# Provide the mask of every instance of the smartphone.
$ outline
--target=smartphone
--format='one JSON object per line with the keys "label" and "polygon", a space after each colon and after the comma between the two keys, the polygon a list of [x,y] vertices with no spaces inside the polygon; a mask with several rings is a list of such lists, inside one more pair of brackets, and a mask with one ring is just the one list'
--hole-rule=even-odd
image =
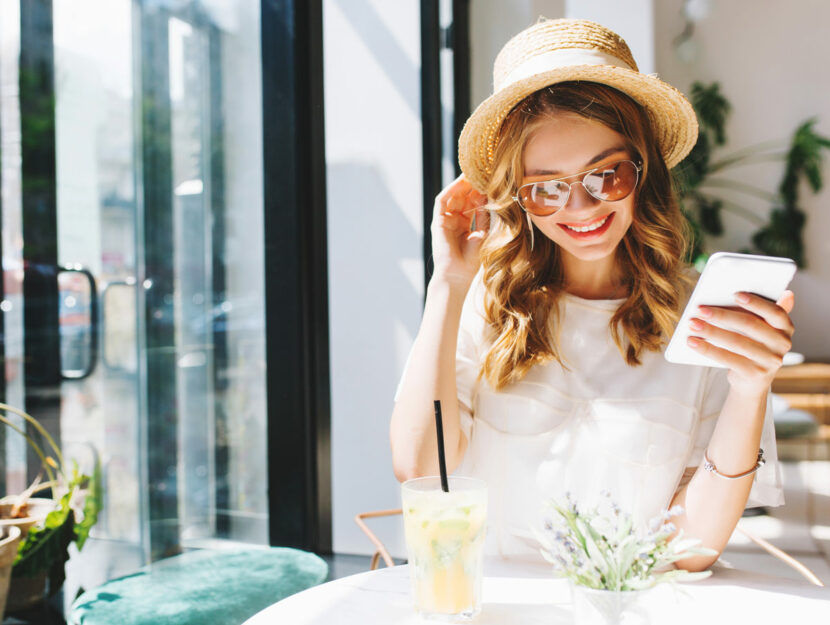
{"label": "smartphone", "polygon": [[795,274],[796,264],[792,259],[764,256],[719,252],[712,255],[707,262],[664,354],[667,361],[674,363],[726,368],[726,366],[702,355],[687,345],[687,338],[693,334],[688,325],[690,319],[695,316],[700,305],[736,307],[735,294],[740,291],[754,293],[774,302],[782,296]]}

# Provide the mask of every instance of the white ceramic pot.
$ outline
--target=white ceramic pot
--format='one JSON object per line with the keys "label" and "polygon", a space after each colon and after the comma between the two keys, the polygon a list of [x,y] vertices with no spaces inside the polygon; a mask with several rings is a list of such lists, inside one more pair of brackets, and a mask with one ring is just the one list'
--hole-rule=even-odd
{"label": "white ceramic pot", "polygon": [[637,625],[649,623],[648,616],[640,604],[643,598],[651,589],[635,591],[598,590],[578,585],[572,582],[570,584],[575,625]]}
{"label": "white ceramic pot", "polygon": [[6,527],[0,528],[0,621],[3,620],[8,594],[12,565],[17,554],[19,544],[22,533],[19,527],[12,525]]}

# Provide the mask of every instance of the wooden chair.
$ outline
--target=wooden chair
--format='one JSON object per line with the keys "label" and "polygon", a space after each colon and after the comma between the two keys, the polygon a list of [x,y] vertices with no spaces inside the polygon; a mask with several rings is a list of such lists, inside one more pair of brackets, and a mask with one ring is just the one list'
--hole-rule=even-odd
{"label": "wooden chair", "polygon": [[387,567],[391,567],[395,565],[393,559],[384,545],[370,529],[365,523],[365,519],[398,515],[402,515],[402,509],[392,509],[359,513],[354,517],[354,521],[367,536],[374,546],[376,550],[371,559],[370,566],[370,570],[374,570],[378,568],[379,559],[382,558]]}
{"label": "wooden chair", "polygon": [[[376,548],[370,562],[370,570],[376,570],[381,557],[388,568],[396,565],[385,546],[364,521],[367,519],[399,515],[403,513],[401,509],[390,509],[385,510],[365,512],[355,515],[354,520]],[[763,549],[795,570],[809,582],[815,585],[823,587],[823,583],[814,572],[798,560],[767,541],[740,527],[736,527],[736,531],[740,533]]]}

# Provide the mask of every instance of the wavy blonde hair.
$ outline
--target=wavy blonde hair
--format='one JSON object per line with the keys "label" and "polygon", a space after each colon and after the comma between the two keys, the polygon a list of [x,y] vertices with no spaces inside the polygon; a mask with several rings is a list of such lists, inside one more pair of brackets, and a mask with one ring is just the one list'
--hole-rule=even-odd
{"label": "wavy blonde hair", "polygon": [[481,250],[484,290],[484,312],[494,339],[484,359],[481,374],[495,390],[522,379],[534,364],[555,360],[566,366],[559,347],[558,299],[564,287],[561,253],[556,243],[537,231],[533,250],[525,214],[513,198],[523,177],[523,150],[534,131],[557,114],[572,113],[601,123],[622,135],[634,159],[642,160],[643,168],[635,194],[633,222],[616,250],[616,264],[628,294],[609,322],[613,339],[629,366],[639,365],[643,350],[658,351],[675,326],[688,282],[684,259],[688,243],[688,226],[676,200],[672,178],[661,155],[645,110],[626,94],[602,84],[586,82],[565,82],[539,90],[519,103],[504,120],[495,149],[493,173],[486,191],[491,208],[491,227]]}

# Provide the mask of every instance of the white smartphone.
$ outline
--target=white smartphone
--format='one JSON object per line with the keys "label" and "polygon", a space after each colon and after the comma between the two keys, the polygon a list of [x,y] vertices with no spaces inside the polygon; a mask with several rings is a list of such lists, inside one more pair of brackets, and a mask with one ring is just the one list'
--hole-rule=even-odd
{"label": "white smartphone", "polygon": [[689,320],[697,314],[697,309],[701,305],[738,307],[734,298],[737,292],[742,291],[756,294],[775,302],[781,297],[791,281],[796,271],[796,264],[791,259],[765,256],[719,252],[712,255],[707,262],[664,354],[667,361],[674,363],[726,368],[724,365],[702,355],[687,345],[687,338],[693,334],[689,327]]}

